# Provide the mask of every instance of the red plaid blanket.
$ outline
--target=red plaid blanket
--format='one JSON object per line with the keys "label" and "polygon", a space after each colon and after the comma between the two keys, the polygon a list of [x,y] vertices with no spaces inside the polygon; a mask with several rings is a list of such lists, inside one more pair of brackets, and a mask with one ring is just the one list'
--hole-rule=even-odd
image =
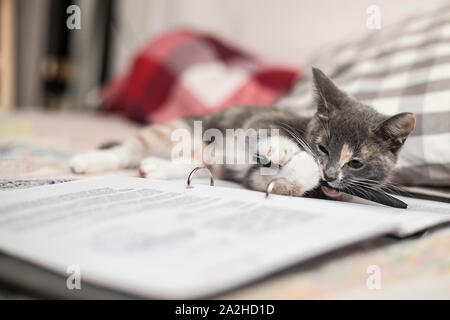
{"label": "red plaid blanket", "polygon": [[252,56],[207,34],[186,30],[177,30],[164,35],[151,42],[136,54],[128,71],[123,75],[111,81],[105,88],[102,95],[102,109],[121,113],[134,120],[141,122],[164,122],[174,118],[187,115],[200,114],[236,105],[270,105],[282,94],[289,89],[299,74],[299,70],[265,64]]}

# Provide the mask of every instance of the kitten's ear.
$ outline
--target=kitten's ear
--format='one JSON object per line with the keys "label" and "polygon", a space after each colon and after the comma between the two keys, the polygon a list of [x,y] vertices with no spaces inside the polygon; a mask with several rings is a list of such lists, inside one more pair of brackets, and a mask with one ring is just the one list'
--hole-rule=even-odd
{"label": "kitten's ear", "polygon": [[401,113],[391,117],[384,121],[379,125],[375,131],[378,136],[384,141],[387,142],[388,146],[393,153],[397,152],[406,140],[406,139],[415,126],[416,119],[414,114],[410,113]]}
{"label": "kitten's ear", "polygon": [[313,66],[312,71],[314,80],[314,84],[316,92],[316,98],[317,110],[318,114],[326,117],[328,113],[333,111],[345,105],[345,101],[351,99],[347,94],[338,89],[336,85],[319,69],[314,67]]}

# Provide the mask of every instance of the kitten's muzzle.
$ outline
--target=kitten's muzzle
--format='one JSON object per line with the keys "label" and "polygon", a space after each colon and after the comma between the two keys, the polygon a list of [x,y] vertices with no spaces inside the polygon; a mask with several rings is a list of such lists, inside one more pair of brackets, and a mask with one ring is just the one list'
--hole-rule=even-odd
{"label": "kitten's muzzle", "polygon": [[326,181],[325,180],[321,180],[320,183],[322,191],[328,196],[333,198],[339,196],[341,193],[332,186]]}
{"label": "kitten's muzzle", "polygon": [[327,182],[329,183],[335,181],[337,178],[338,174],[336,169],[332,167],[331,167],[327,169],[326,170],[324,173],[324,177],[326,181]]}

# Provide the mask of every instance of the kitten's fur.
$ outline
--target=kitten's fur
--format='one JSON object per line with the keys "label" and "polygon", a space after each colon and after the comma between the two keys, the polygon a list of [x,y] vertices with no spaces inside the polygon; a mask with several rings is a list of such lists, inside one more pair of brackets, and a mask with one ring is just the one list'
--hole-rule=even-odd
{"label": "kitten's fur", "polygon": [[[271,175],[262,175],[261,170],[268,163],[238,165],[234,164],[208,165],[215,177],[235,181],[255,190],[264,190],[272,179],[279,178],[272,192],[299,196],[317,187],[320,179],[327,181],[331,187],[340,188],[352,186],[379,187],[386,183],[392,174],[400,148],[415,125],[415,116],[410,113],[403,113],[390,117],[382,115],[370,107],[357,101],[341,91],[318,69],[313,69],[316,92],[317,113],[311,118],[304,118],[287,111],[283,111],[272,108],[250,107],[233,108],[197,117],[188,117],[172,121],[166,124],[157,124],[146,127],[134,138],[108,150],[97,150],[75,156],[69,164],[75,173],[84,173],[132,167],[138,167],[142,176],[149,178],[185,178],[193,168],[201,163],[181,164],[170,161],[171,151],[175,143],[171,138],[173,130],[183,128],[192,132],[194,120],[202,120],[203,132],[211,128],[217,128],[225,135],[226,129],[279,129],[280,136],[270,136],[262,140],[256,145],[245,145],[254,156],[261,156],[280,168]],[[202,142],[197,145],[203,148],[208,146]],[[329,189],[324,191],[331,196]]]}

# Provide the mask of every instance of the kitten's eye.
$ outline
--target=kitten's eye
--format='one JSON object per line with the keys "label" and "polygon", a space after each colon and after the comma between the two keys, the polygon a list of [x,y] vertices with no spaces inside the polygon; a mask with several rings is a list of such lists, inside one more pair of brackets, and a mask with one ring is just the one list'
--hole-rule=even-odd
{"label": "kitten's eye", "polygon": [[352,160],[348,162],[348,166],[352,168],[353,169],[358,169],[362,168],[363,165],[364,164],[357,160]]}
{"label": "kitten's eye", "polygon": [[319,145],[318,147],[320,151],[327,155],[329,154],[327,149],[322,145]]}

